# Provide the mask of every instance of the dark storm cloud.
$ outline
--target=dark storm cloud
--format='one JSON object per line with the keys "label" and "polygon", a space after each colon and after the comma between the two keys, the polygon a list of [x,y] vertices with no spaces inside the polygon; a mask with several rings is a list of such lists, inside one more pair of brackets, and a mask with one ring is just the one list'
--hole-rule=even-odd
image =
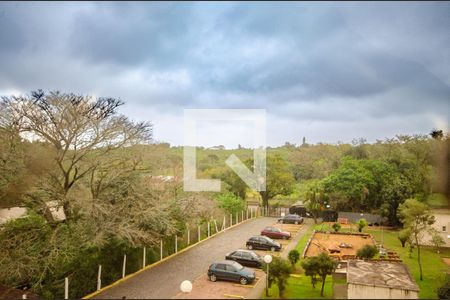
{"label": "dark storm cloud", "polygon": [[[310,134],[321,134],[329,125],[329,132],[339,132],[339,126],[348,130],[345,124],[356,124],[348,135],[381,138],[405,130],[426,132],[437,124],[448,124],[450,92],[450,3],[269,3],[209,3],[193,2],[109,3],[97,2],[75,3],[32,3],[2,2],[0,6],[0,94],[27,92],[36,88],[55,89],[123,98],[129,105],[124,111],[132,117],[154,119],[156,123],[163,114],[168,121],[184,108],[266,108],[281,139],[289,140],[293,136],[283,127],[308,126]],[[159,138],[181,143],[180,133],[163,129]],[[371,126],[383,118],[390,127]],[[332,142],[341,138],[324,135]]]}

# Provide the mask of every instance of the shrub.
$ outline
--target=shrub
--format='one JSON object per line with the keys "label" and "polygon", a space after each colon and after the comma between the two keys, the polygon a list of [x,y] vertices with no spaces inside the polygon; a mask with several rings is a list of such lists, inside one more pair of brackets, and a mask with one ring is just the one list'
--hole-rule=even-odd
{"label": "shrub", "polygon": [[298,250],[294,249],[289,252],[288,257],[289,260],[293,267],[296,264],[300,258],[300,252],[299,254]]}
{"label": "shrub", "polygon": [[407,229],[404,229],[400,231],[398,235],[398,239],[399,239],[402,245],[402,247],[405,247],[406,243],[410,239],[411,235],[411,231]]}
{"label": "shrub", "polygon": [[360,219],[357,224],[358,226],[358,231],[361,232],[362,232],[362,229],[368,225],[367,221],[364,219]]}
{"label": "shrub", "polygon": [[376,246],[372,245],[366,245],[357,251],[357,256],[358,258],[369,259],[373,258],[378,252],[378,250]]}
{"label": "shrub", "polygon": [[335,223],[332,225],[332,229],[333,228],[335,232],[337,232],[341,229],[341,225],[339,223]]}

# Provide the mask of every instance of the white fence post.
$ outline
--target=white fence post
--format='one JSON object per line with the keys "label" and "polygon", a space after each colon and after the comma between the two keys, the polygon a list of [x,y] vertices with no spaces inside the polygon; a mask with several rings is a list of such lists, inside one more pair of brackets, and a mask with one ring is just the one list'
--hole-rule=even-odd
{"label": "white fence post", "polygon": [[163,258],[163,240],[161,240],[160,243],[160,260],[164,259]]}
{"label": "white fence post", "polygon": [[65,284],[64,299],[69,299],[69,284],[68,277],[65,277]]}
{"label": "white fence post", "polygon": [[22,299],[27,299],[27,295],[25,294],[23,294],[22,297]]}
{"label": "white fence post", "polygon": [[207,227],[208,225],[207,232],[208,238],[210,235],[210,222],[207,222]]}
{"label": "white fence post", "polygon": [[146,264],[146,247],[144,247],[143,250],[143,268],[145,268]]}
{"label": "white fence post", "polygon": [[236,217],[235,224],[238,224],[239,222],[239,215],[237,211],[236,213]]}
{"label": "white fence post", "polygon": [[224,216],[222,225],[222,229],[223,231],[226,227],[226,218],[224,214]]}
{"label": "white fence post", "polygon": [[244,220],[244,211],[241,211],[241,222],[245,221]]}
{"label": "white fence post", "polygon": [[175,235],[175,253],[179,252],[178,251],[178,248],[177,235]]}
{"label": "white fence post", "polygon": [[247,206],[246,213],[246,219],[249,219],[249,214],[248,211],[249,213],[248,208]]}
{"label": "white fence post", "polygon": [[122,278],[126,277],[125,276],[126,270],[126,254],[124,254],[123,264],[122,273]]}
{"label": "white fence post", "polygon": [[103,266],[99,265],[98,270],[97,286],[97,291],[101,289],[101,277],[102,267]]}
{"label": "white fence post", "polygon": [[230,222],[229,226],[230,228],[233,224],[233,223],[232,220],[233,222],[232,218],[232,214],[230,214]]}
{"label": "white fence post", "polygon": [[190,245],[190,230],[188,226],[187,229],[187,244]]}
{"label": "white fence post", "polygon": [[218,227],[217,222],[214,218],[215,232],[216,233],[218,233]]}
{"label": "white fence post", "polygon": [[200,242],[201,238],[201,228],[199,224],[198,226],[198,242]]}

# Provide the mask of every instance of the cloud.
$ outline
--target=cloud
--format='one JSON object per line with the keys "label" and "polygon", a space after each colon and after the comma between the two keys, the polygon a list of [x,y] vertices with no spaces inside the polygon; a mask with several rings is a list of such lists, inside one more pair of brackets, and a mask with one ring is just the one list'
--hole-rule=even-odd
{"label": "cloud", "polygon": [[38,88],[51,89],[122,98],[127,104],[121,110],[132,118],[153,120],[157,138],[178,144],[184,142],[179,126],[170,126],[170,122],[181,124],[182,108],[266,108],[271,121],[268,141],[272,144],[299,140],[299,132],[306,128],[311,141],[333,142],[363,136],[371,140],[403,132],[427,133],[436,123],[448,125],[450,92],[450,3],[329,3],[238,3],[234,2],[214,3],[137,3],[94,2],[80,3],[32,3],[0,2],[0,92],[15,91],[25,93]]}

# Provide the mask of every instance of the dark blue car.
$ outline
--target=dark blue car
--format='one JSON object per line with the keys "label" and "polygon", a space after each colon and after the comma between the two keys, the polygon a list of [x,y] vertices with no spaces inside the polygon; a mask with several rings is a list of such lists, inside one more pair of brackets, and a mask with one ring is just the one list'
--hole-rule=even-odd
{"label": "dark blue car", "polygon": [[238,282],[244,285],[251,283],[255,280],[255,272],[251,269],[244,267],[240,264],[234,261],[230,261],[224,260],[211,264],[208,270],[208,276],[210,280],[214,282],[218,280],[233,281]]}

